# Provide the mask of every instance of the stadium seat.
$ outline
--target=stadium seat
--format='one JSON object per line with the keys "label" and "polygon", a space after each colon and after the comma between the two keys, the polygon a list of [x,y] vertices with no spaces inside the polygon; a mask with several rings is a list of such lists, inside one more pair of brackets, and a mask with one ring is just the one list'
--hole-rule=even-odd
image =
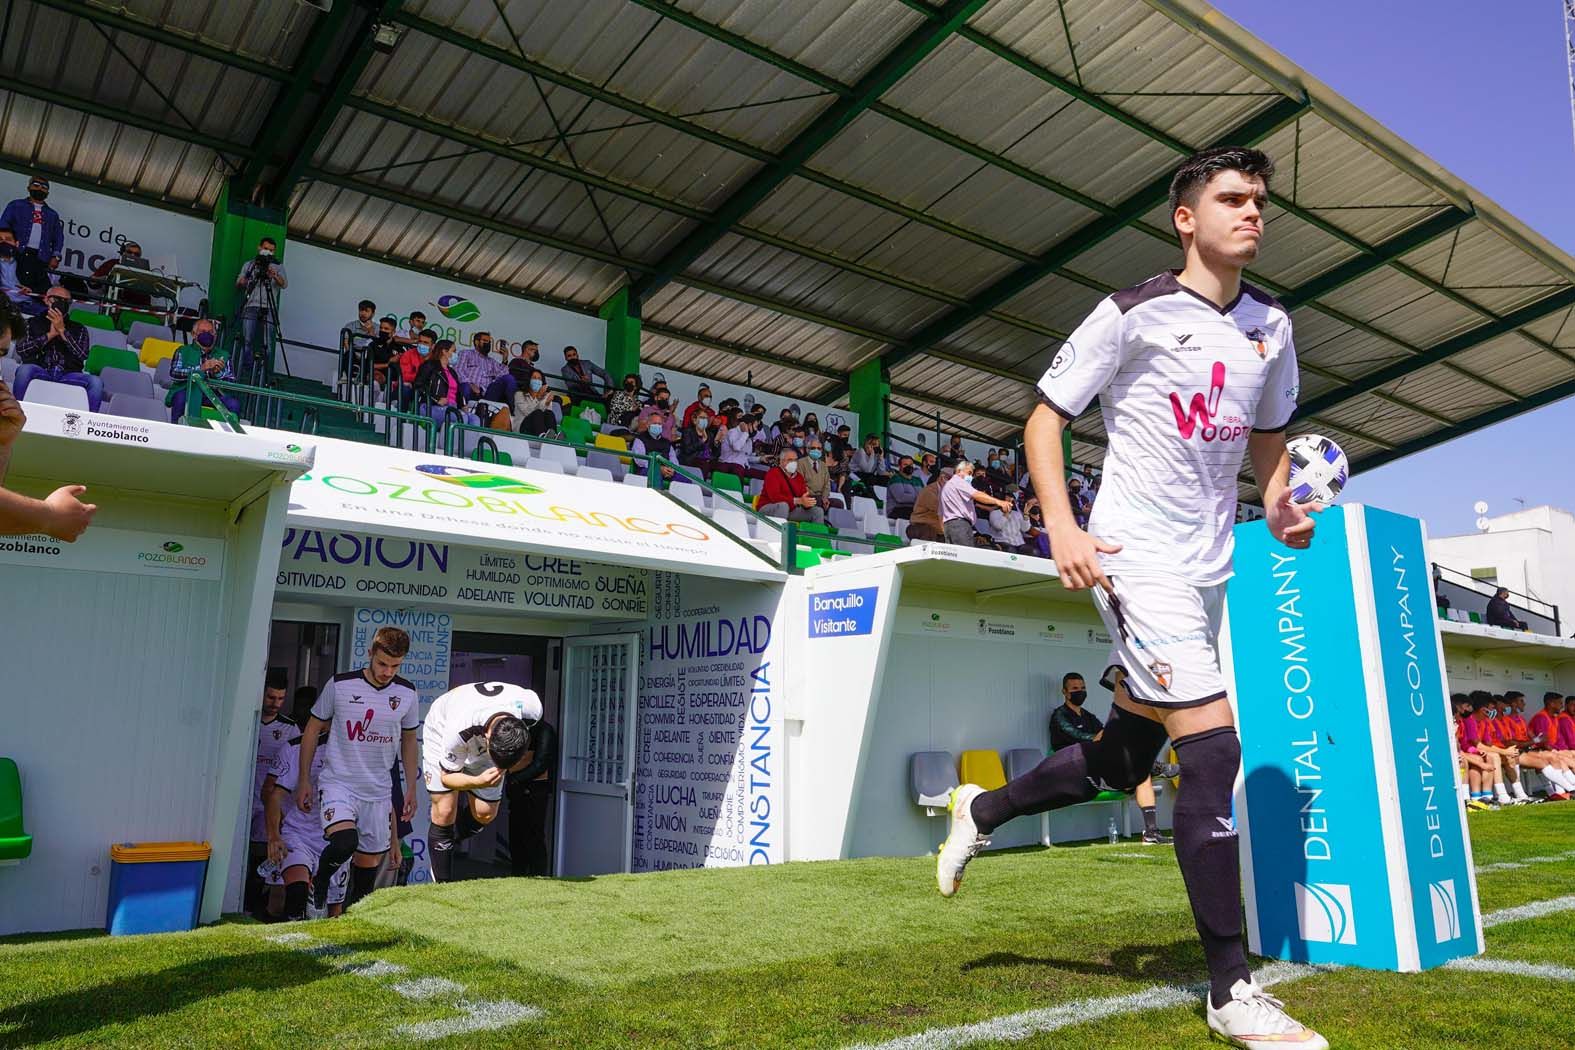
{"label": "stadium seat", "polygon": [[1480,616],[1477,612],[1473,611],[1468,613],[1470,623],[1479,624],[1483,622]]}
{"label": "stadium seat", "polygon": [[603,481],[610,483],[615,481],[611,471],[603,467],[587,465],[581,465],[577,472],[577,477]]}
{"label": "stadium seat", "polygon": [[594,450],[587,453],[585,463],[579,472],[583,475],[587,468],[595,468],[607,471],[613,481],[622,481],[626,473],[626,468],[620,458],[608,452]]}
{"label": "stadium seat", "polygon": [[888,533],[877,533],[872,538],[874,542],[874,549],[876,553],[887,550],[898,549],[903,546],[903,541],[900,535]]}
{"label": "stadium seat", "polygon": [[746,489],[750,497],[758,496],[763,488],[763,480],[759,478],[751,478]]}
{"label": "stadium seat", "polygon": [[577,473],[580,464],[578,456],[573,449],[560,445],[543,442],[537,460],[557,463],[560,468],[559,473],[573,474]]}
{"label": "stadium seat", "polygon": [[128,418],[133,418],[159,422],[169,422],[171,409],[164,404],[161,398],[135,396],[123,393],[105,401],[103,408],[105,414]]}
{"label": "stadium seat", "polygon": [[175,358],[184,348],[184,344],[171,340],[162,338],[149,338],[142,341],[138,350],[138,355],[141,363],[156,367],[163,358]]}
{"label": "stadium seat", "polygon": [[[174,341],[174,333],[171,328],[158,319],[148,315],[127,313],[121,315],[121,327],[127,333],[128,344],[140,344],[148,338],[154,338],[170,341]],[[134,318],[128,325],[127,318]]]}
{"label": "stadium seat", "polygon": [[128,343],[125,334],[114,328],[106,329],[90,328],[89,335],[90,346],[105,346],[120,349],[127,349]]}
{"label": "stadium seat", "polygon": [[[626,452],[630,446],[627,437],[617,434],[604,433],[593,436],[593,443],[595,447],[613,452]],[[626,468],[632,463],[627,457],[620,457],[621,464]]]}
{"label": "stadium seat", "polygon": [[105,368],[135,372],[139,372],[141,364],[137,353],[124,348],[117,348],[101,345],[92,345],[85,364],[85,369],[89,374],[101,375]]}
{"label": "stadium seat", "polygon": [[715,490],[728,492],[742,501],[744,490],[743,479],[736,475],[722,471],[712,473],[711,484]]}
{"label": "stadium seat", "polygon": [[716,525],[733,535],[743,539],[751,538],[751,520],[747,513],[729,504],[719,502],[711,513],[711,518]]}
{"label": "stadium seat", "polygon": [[913,794],[916,804],[925,808],[927,816],[935,816],[949,805],[951,790],[958,786],[957,763],[955,756],[945,751],[914,752],[910,760],[910,780]]}
{"label": "stadium seat", "polygon": [[84,309],[72,308],[68,315],[69,319],[83,325],[88,328],[103,331],[118,331],[113,318],[101,313]]}
{"label": "stadium seat", "polygon": [[989,538],[994,539],[995,535],[993,528],[990,524],[987,517],[979,516],[975,523],[975,531]]}
{"label": "stadium seat", "polygon": [[480,461],[512,466],[513,459],[510,453],[479,446],[470,453],[471,459]]}
{"label": "stadium seat", "polygon": [[576,416],[566,416],[559,425],[559,429],[565,440],[581,445],[591,445],[595,433],[591,425]]}
{"label": "stadium seat", "polygon": [[622,480],[624,484],[640,487],[648,487],[649,484],[648,479],[645,475],[630,472],[625,474]]}
{"label": "stadium seat", "polygon": [[18,366],[17,360],[14,354],[8,354],[0,358],[0,379],[10,385],[14,383],[14,376]]}
{"label": "stadium seat", "polygon": [[28,857],[31,853],[32,837],[25,832],[23,808],[23,798],[18,767],[12,758],[0,758],[0,863],[15,863]]}
{"label": "stadium seat", "polygon": [[1004,786],[1007,781],[999,753],[992,749],[973,749],[963,751],[960,757],[959,774],[961,782],[975,784],[987,790],[994,790]]}
{"label": "stadium seat", "polygon": [[543,459],[533,459],[527,461],[525,466],[529,469],[559,474],[564,474],[565,472],[561,463],[553,460]]}
{"label": "stadium seat", "polygon": [[861,496],[854,496],[852,510],[860,522],[864,522],[867,531],[879,531],[879,527],[869,529],[869,522],[873,519],[879,520],[883,517],[875,501],[869,497]]}
{"label": "stadium seat", "polygon": [[26,396],[23,400],[70,409],[89,410],[89,404],[86,391],[82,387],[50,381],[36,379],[27,386]]}
{"label": "stadium seat", "polygon": [[801,545],[795,549],[795,567],[802,570],[818,566],[821,562],[821,551]]}
{"label": "stadium seat", "polygon": [[836,507],[831,507],[826,514],[828,522],[839,530],[846,528],[860,529],[860,521],[852,511]]}
{"label": "stadium seat", "polygon": [[106,367],[101,374],[104,393],[107,398],[118,396],[154,397],[154,388],[153,377],[147,373],[139,370],[131,371],[115,367]]}
{"label": "stadium seat", "polygon": [[673,496],[703,514],[706,510],[705,495],[704,491],[700,486],[690,483],[683,483],[676,481],[670,486],[669,491]]}

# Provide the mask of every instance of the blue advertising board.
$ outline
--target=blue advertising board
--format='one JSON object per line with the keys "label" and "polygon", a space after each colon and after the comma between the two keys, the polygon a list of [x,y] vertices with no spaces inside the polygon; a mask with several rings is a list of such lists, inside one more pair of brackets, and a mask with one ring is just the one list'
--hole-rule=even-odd
{"label": "blue advertising board", "polygon": [[1278,958],[1394,969],[1399,963],[1383,837],[1374,803],[1378,790],[1356,616],[1356,598],[1349,566],[1345,518],[1337,513],[1325,513],[1319,521],[1315,543],[1305,550],[1293,550],[1273,539],[1262,521],[1236,527],[1235,575],[1227,588],[1231,655],[1243,756],[1246,814],[1237,813],[1245,838],[1257,919],[1255,951]]}
{"label": "blue advertising board", "polygon": [[1455,763],[1444,679],[1440,665],[1436,623],[1421,522],[1373,507],[1363,511],[1384,692],[1386,700],[1406,862],[1420,964],[1425,969],[1480,950],[1475,891],[1463,813],[1455,792]]}

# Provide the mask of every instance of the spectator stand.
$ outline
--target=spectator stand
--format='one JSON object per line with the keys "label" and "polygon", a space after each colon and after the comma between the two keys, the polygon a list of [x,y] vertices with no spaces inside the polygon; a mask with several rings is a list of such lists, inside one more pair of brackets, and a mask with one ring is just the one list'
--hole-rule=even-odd
{"label": "spectator stand", "polygon": [[[228,429],[241,431],[246,424],[316,436],[332,437],[364,443],[432,452],[437,449],[436,426],[432,418],[376,406],[350,405],[340,400],[235,382],[210,380],[192,372],[186,379],[188,394],[183,422],[193,425],[217,423]],[[240,417],[229,412],[216,395],[227,394],[236,397],[243,405]]]}
{"label": "spectator stand", "polygon": [[[1486,605],[1500,587],[1497,583],[1475,578],[1470,575],[1434,562],[1431,569],[1441,619],[1464,623],[1487,623]],[[1528,632],[1558,637],[1564,635],[1559,606],[1510,590],[1509,604],[1514,616],[1526,624]]]}

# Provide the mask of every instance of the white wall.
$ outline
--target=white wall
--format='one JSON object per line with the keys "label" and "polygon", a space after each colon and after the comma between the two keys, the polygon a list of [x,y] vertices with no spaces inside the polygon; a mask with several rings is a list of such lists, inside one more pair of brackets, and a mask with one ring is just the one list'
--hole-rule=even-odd
{"label": "white wall", "polygon": [[1469,574],[1474,568],[1496,568],[1500,585],[1559,606],[1562,634],[1568,638],[1575,629],[1575,514],[1545,505],[1489,518],[1487,531],[1429,539],[1428,556],[1445,567]]}
{"label": "white wall", "polygon": [[[23,785],[25,823],[34,840],[33,855],[15,867],[0,867],[0,933],[103,927],[110,877],[109,846],[116,842],[208,839],[218,770],[220,721],[228,710],[213,649],[223,642],[222,582],[4,565],[5,592],[15,598],[6,627],[5,727],[0,752],[18,762]],[[94,527],[169,530],[196,536],[224,536],[222,515],[192,505],[144,503],[125,493],[95,492],[100,507]],[[66,660],[40,658],[42,654],[65,654]]]}

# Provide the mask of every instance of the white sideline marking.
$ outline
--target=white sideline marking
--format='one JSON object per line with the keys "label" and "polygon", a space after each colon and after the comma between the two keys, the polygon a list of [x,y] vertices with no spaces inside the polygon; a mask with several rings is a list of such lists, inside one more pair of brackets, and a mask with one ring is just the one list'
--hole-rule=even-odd
{"label": "white sideline marking", "polygon": [[1536,918],[1564,911],[1575,910],[1575,895],[1570,895],[1499,910],[1482,916],[1482,924],[1484,928],[1499,925],[1504,923]]}
{"label": "white sideline marking", "polygon": [[1158,859],[1167,859],[1171,856],[1165,853],[1145,852],[1119,852],[1110,854],[1112,857],[1151,860]]}
{"label": "white sideline marking", "polygon": [[1524,858],[1519,861],[1509,861],[1477,866],[1475,870],[1478,874],[1491,872],[1522,869],[1534,864],[1552,863],[1575,859],[1575,850],[1571,850],[1564,853],[1550,856],[1537,856]]}
{"label": "white sideline marking", "polygon": [[[452,1000],[454,1007],[460,1011],[458,1016],[398,1026],[394,1032],[417,1041],[427,1041],[454,1035],[504,1028],[542,1017],[545,1013],[540,1008],[507,1000],[475,1000],[464,998],[465,985],[442,977],[417,977],[409,980],[392,983],[389,987],[399,995],[416,1000]],[[343,972],[372,979],[400,975],[409,971],[405,966],[379,959],[361,962],[333,961],[339,957],[356,953],[356,949],[342,945],[317,942],[306,933],[292,932],[265,937],[268,941],[290,947],[309,955],[326,960]]]}
{"label": "white sideline marking", "polygon": [[424,977],[395,983],[391,986],[395,992],[407,998],[422,1000],[443,997],[457,998],[464,990],[464,986],[449,979],[438,977]]}
{"label": "white sideline marking", "polygon": [[1533,977],[1570,982],[1575,982],[1575,968],[1556,965],[1484,958],[1461,958],[1445,964],[1446,968],[1465,971]]}
{"label": "white sideline marking", "polygon": [[[1205,982],[1190,986],[1162,985],[1123,995],[1080,1000],[970,1024],[921,1032],[879,1044],[860,1044],[848,1050],[944,1050],[984,1041],[1019,1041],[1035,1035],[1114,1016],[1188,1005],[1201,999],[1208,987]],[[1309,976],[1326,968],[1290,963],[1272,963],[1257,971],[1256,980],[1264,987]]]}

